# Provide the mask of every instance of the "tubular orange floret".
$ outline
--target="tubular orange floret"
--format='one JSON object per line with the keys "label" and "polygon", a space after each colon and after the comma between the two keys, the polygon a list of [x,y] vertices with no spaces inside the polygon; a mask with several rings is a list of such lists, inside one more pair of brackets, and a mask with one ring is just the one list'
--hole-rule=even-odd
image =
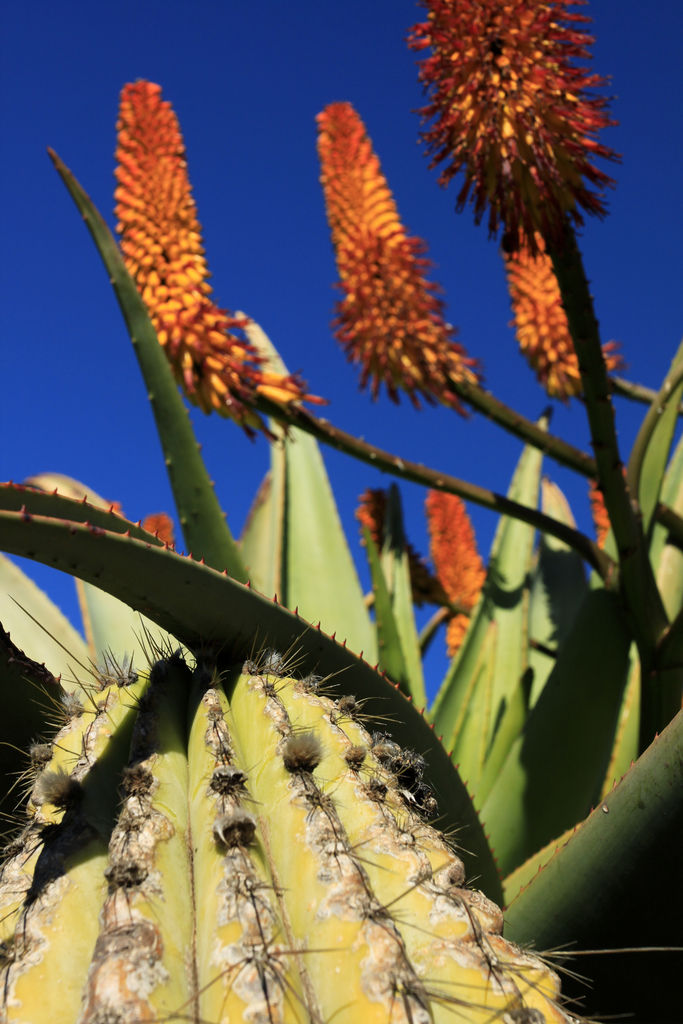
{"label": "tubular orange floret", "polygon": [[582,211],[604,217],[604,191],[613,181],[593,164],[595,157],[617,160],[615,153],[597,141],[600,130],[615,123],[606,112],[607,100],[591,92],[606,81],[580,64],[590,58],[589,45],[594,41],[581,27],[591,19],[568,9],[583,0],[426,0],[420,0],[428,12],[428,20],[414,26],[408,43],[414,50],[431,52],[421,61],[419,77],[430,99],[420,112],[424,122],[432,122],[422,133],[433,166],[444,164],[439,181],[445,186],[462,170],[465,180],[456,200],[458,211],[472,201],[477,224],[488,210],[488,228],[493,235],[502,227],[516,245],[520,235],[533,252],[535,232],[540,231],[546,238],[560,236],[566,215],[581,225]]}
{"label": "tubular orange floret", "polygon": [[451,381],[475,381],[474,362],[454,340],[455,329],[444,322],[443,304],[436,294],[437,288],[423,277],[430,265],[424,254],[424,243],[405,234],[393,197],[360,117],[349,103],[334,103],[318,115],[318,148],[326,209],[344,298],[336,305],[335,334],[351,362],[361,365],[361,389],[369,385],[373,398],[377,398],[382,382],[395,402],[403,389],[417,407],[421,397],[429,402],[439,401],[462,411]]}
{"label": "tubular orange floret", "polygon": [[[426,510],[430,542],[430,553],[437,577],[451,603],[460,607],[469,613],[477,602],[486,576],[485,567],[477,550],[474,532],[463,501],[455,495],[429,490],[426,500]],[[447,644],[449,656],[453,656],[459,648],[469,623],[468,615],[456,612],[449,622],[447,633]]]}
{"label": "tubular orange floret", "polygon": [[190,400],[207,412],[217,411],[236,420],[249,434],[265,425],[252,405],[259,392],[284,405],[309,398],[299,377],[266,373],[261,370],[262,359],[250,343],[236,334],[249,321],[236,318],[212,301],[201,231],[188,177],[184,145],[177,118],[169,102],[161,99],[161,87],[148,81],[139,81],[122,89],[117,130],[116,204],[117,228],[126,265],[142,296],[175,375]]}
{"label": "tubular orange floret", "polygon": [[[521,350],[549,395],[564,400],[581,393],[581,380],[578,362],[559,288],[550,257],[546,253],[542,236],[535,235],[536,255],[526,246],[504,256],[514,316],[512,321]],[[616,351],[616,343],[611,342],[602,347],[608,371],[623,367],[623,360]]]}

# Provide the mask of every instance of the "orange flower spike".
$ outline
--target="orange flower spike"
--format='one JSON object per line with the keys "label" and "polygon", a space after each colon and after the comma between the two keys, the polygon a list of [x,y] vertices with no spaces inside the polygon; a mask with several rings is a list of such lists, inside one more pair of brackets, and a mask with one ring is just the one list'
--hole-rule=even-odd
{"label": "orange flower spike", "polygon": [[212,302],[200,227],[188,177],[184,145],[177,118],[168,102],[162,100],[160,86],[140,80],[122,89],[118,124],[116,208],[117,228],[126,265],[136,283],[175,375],[190,400],[207,412],[213,409],[236,420],[246,430],[265,429],[260,416],[251,407],[260,391],[283,404],[309,397],[298,377],[278,375],[274,391],[275,375],[261,372],[261,358],[249,343],[233,334],[246,324]]}
{"label": "orange flower spike", "polygon": [[[470,613],[478,599],[486,576],[486,570],[477,550],[474,532],[463,502],[457,496],[437,491],[429,490],[426,501],[426,510],[430,540],[430,553],[437,577],[451,603]],[[449,623],[447,635],[448,654],[452,657],[459,647],[470,620],[466,614],[455,614]]]}
{"label": "orange flower spike", "polygon": [[475,381],[474,362],[453,339],[455,330],[444,322],[442,302],[436,297],[436,286],[423,278],[430,264],[423,255],[425,246],[419,239],[408,237],[399,219],[397,208],[361,119],[349,103],[330,104],[318,117],[318,148],[327,214],[344,298],[336,304],[335,333],[349,360],[361,366],[361,388],[369,385],[373,398],[377,398],[382,382],[395,402],[403,389],[417,407],[420,396],[430,402],[438,401],[463,411],[449,382],[459,380]]}
{"label": "orange flower spike", "polygon": [[[578,362],[551,259],[546,254],[543,238],[538,233],[535,238],[537,251],[535,257],[526,246],[514,253],[505,255],[508,284],[512,302],[517,339],[521,349],[549,395],[566,400],[581,393],[581,381]],[[610,341],[603,349],[608,372],[623,367],[621,356],[615,352],[616,344]]]}
{"label": "orange flower spike", "polygon": [[386,491],[379,489],[368,489],[359,497],[359,505],[356,511],[355,515],[361,526],[365,526],[378,550],[381,551],[383,546],[387,496]]}
{"label": "orange flower spike", "polygon": [[569,10],[581,0],[420,0],[428,12],[428,20],[414,26],[408,44],[417,51],[430,50],[421,62],[419,76],[430,100],[420,111],[424,122],[432,122],[422,133],[433,166],[444,164],[439,180],[444,186],[461,171],[465,181],[456,199],[459,210],[472,201],[477,224],[488,208],[488,228],[493,235],[501,226],[515,245],[520,237],[533,252],[535,231],[540,231],[546,238],[559,236],[567,214],[579,225],[583,222],[581,210],[597,216],[605,216],[604,191],[614,181],[592,164],[595,157],[615,161],[617,155],[596,140],[601,129],[616,123],[606,115],[607,99],[591,94],[606,81],[580,64],[590,58],[589,45],[594,41],[581,27],[591,19]]}
{"label": "orange flower spike", "polygon": [[609,517],[602,493],[599,488],[597,483],[594,481],[590,483],[589,496],[592,516],[596,534],[596,542],[600,548],[603,548],[609,532],[611,528]]}

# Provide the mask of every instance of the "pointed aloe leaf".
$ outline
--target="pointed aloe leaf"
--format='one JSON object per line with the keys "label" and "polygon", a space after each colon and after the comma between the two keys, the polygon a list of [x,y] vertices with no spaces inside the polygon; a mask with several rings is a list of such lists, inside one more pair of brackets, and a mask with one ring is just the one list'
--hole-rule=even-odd
{"label": "pointed aloe leaf", "polygon": [[488,622],[484,642],[479,649],[479,658],[468,678],[469,686],[463,701],[462,713],[456,724],[454,732],[455,740],[452,752],[453,759],[463,773],[465,779],[475,793],[477,792],[486,759],[487,749],[488,724],[491,718],[491,709],[497,633],[497,623],[493,621]]}
{"label": "pointed aloe leaf", "polygon": [[113,506],[103,507],[93,504],[86,500],[74,500],[56,492],[45,493],[29,485],[19,485],[12,483],[0,483],[0,508],[6,511],[15,511],[27,514],[58,518],[86,524],[109,532],[125,534],[158,546],[163,547],[164,543],[144,530],[139,523],[135,524],[127,520],[115,510]]}
{"label": "pointed aloe leaf", "polygon": [[[683,578],[683,553],[678,545],[669,542],[668,532],[658,523],[654,523],[650,548],[650,558],[663,604],[672,623],[660,641],[656,657],[656,670],[642,680],[642,702],[644,710],[642,715],[640,744],[642,749],[643,733],[647,731],[648,707],[653,707],[656,719],[663,727],[680,708],[683,697]],[[663,482],[661,494],[662,501],[676,512],[683,515],[683,436],[679,441]]]}
{"label": "pointed aloe leaf", "polygon": [[[640,743],[641,672],[636,649],[634,644],[631,653],[631,668],[620,714],[619,723],[611,758],[603,785],[603,794],[609,791],[615,781],[622,777],[638,755]],[[674,544],[669,544],[667,531],[661,524],[654,522],[650,547],[650,559],[663,603],[669,617],[674,620],[683,602],[683,552]],[[683,512],[683,436],[679,441],[663,480],[660,495],[662,502],[678,512]],[[670,709],[662,715],[665,720],[669,719],[681,704],[681,687],[680,670],[664,671],[660,665],[654,685],[664,690],[663,703]]]}
{"label": "pointed aloe leaf", "polygon": [[[465,778],[478,779],[483,766],[491,714],[491,700],[492,676],[495,660],[497,625],[494,616],[495,608],[488,594],[485,590],[473,613],[464,639],[449,669],[430,714],[436,731],[447,749],[451,751]],[[472,759],[471,751],[478,751],[476,761]]]}
{"label": "pointed aloe leaf", "polygon": [[[535,532],[533,528],[517,520],[503,516],[497,530],[489,563],[489,575],[486,586],[490,588],[492,598],[496,606],[496,619],[499,628],[496,651],[496,664],[494,676],[493,703],[494,720],[491,727],[495,731],[497,719],[516,688],[527,666],[528,614],[528,580],[532,563]],[[508,492],[511,499],[533,507],[537,506],[543,453],[527,445],[521,456]],[[547,417],[538,422],[543,427],[547,427]]]}
{"label": "pointed aloe leaf", "polygon": [[[678,545],[668,542],[668,531],[661,524],[655,523],[650,550],[650,557],[665,608],[670,619],[675,618],[683,604],[683,552]],[[683,515],[683,436],[681,436],[664,478],[661,495],[662,502],[680,515]]]}
{"label": "pointed aloe leaf", "polygon": [[639,752],[640,704],[641,690],[641,674],[637,646],[633,643],[629,655],[630,667],[609,762],[601,790],[601,798],[610,791],[612,787],[626,772],[632,763],[637,759]]}
{"label": "pointed aloe leaf", "polygon": [[33,661],[44,664],[51,674],[61,678],[64,685],[71,689],[77,675],[88,671],[90,664],[90,655],[85,641],[59,609],[41,589],[13,562],[0,554],[0,621],[11,636],[11,641]]}
{"label": "pointed aloe leaf", "polygon": [[380,554],[367,526],[363,525],[363,535],[373,587],[375,620],[377,634],[378,668],[397,684],[406,696],[411,696],[408,674],[388,586],[382,565]]}
{"label": "pointed aloe leaf", "polygon": [[677,423],[678,409],[683,393],[683,342],[673,359],[663,386],[648,410],[635,440],[628,467],[627,475],[631,484],[638,484],[638,498],[643,520],[643,531],[648,534],[659,498],[663,479]]}
{"label": "pointed aloe leaf", "polygon": [[521,944],[533,943],[541,949],[588,945],[592,947],[642,945],[643,927],[653,924],[680,944],[680,838],[683,833],[683,711],[678,714],[629,771],[505,911],[505,934]]}
{"label": "pointed aloe leaf", "polygon": [[[582,560],[578,553],[553,536],[542,535],[539,542],[537,559],[531,582],[529,616],[529,664],[533,671],[533,680],[529,705],[535,704],[554,664],[554,654],[560,649],[572,621],[587,591],[587,587]],[[567,500],[557,485],[545,477],[541,483],[541,507],[543,512],[572,527],[576,525]]]}
{"label": "pointed aloe leaf", "polygon": [[631,638],[617,594],[604,591],[590,591],[584,600],[541,695],[529,716],[523,734],[516,740],[483,806],[478,804],[503,874],[509,873],[551,839],[585,817],[599,793],[610,756],[628,670],[628,655]]}
{"label": "pointed aloe leaf", "polygon": [[275,475],[271,469],[263,479],[250,508],[240,541],[240,550],[250,582],[256,589],[265,594],[282,594],[282,585],[280,572],[282,557],[284,506],[283,473]]}
{"label": "pointed aloe leaf", "polygon": [[521,733],[529,711],[529,698],[532,680],[531,668],[527,668],[518,681],[516,688],[508,697],[492,742],[486,753],[484,762],[476,787],[476,795],[478,806],[482,806],[499,777],[508,754],[514,743]]}
{"label": "pointed aloe leaf", "polygon": [[[371,622],[363,600],[362,590],[342,526],[323,460],[316,442],[310,435],[291,427],[282,442],[284,459],[284,511],[282,562],[282,588],[277,597],[289,608],[297,608],[304,617],[320,623],[324,629],[346,639],[353,649],[364,652],[369,660],[376,660],[376,646]],[[257,324],[251,320],[244,329],[249,341],[266,358],[268,367],[279,374],[288,372],[272,343]],[[271,470],[275,480],[279,471],[280,452],[274,450]]]}
{"label": "pointed aloe leaf", "polygon": [[[137,668],[142,668],[146,663],[150,645],[167,646],[172,639],[154,624],[134,612],[131,608],[100,589],[76,578],[75,583],[91,660],[97,666],[103,666],[111,654]],[[76,501],[87,501],[91,505],[106,511],[111,508],[111,504],[82,483],[65,475],[45,473],[29,478],[25,483],[51,493],[59,492],[66,497]]]}
{"label": "pointed aloe leaf", "polygon": [[[437,733],[442,734],[447,750],[458,744],[463,749],[481,749],[481,741],[471,742],[460,730],[473,728],[482,732],[486,746],[490,745],[494,733],[527,668],[528,596],[528,581],[533,555],[534,528],[504,515],[499,522],[490,553],[488,571],[481,598],[473,613],[467,633],[438,693],[432,714]],[[462,699],[469,690],[472,673],[479,672],[483,644],[491,642],[492,636],[488,626],[495,621],[495,647],[486,655],[493,658],[491,714],[476,706],[462,719]],[[507,496],[531,506],[537,505],[542,455],[537,449],[527,446],[520,457]],[[461,759],[461,768],[475,790],[481,767],[477,764],[464,764]]]}
{"label": "pointed aloe leaf", "polygon": [[[211,568],[156,544],[69,520],[0,510],[0,548],[47,563],[106,589],[109,593],[141,612],[195,651],[210,643],[219,649],[221,664],[228,666],[253,655],[260,645],[295,654],[301,671],[331,677],[339,691],[362,697],[367,715],[390,720],[394,739],[424,755],[428,764],[426,779],[433,788],[439,805],[439,825],[443,830],[455,829],[463,845],[462,855],[469,873],[476,874],[481,887],[492,899],[500,901],[502,893],[498,872],[468,792],[432,729],[401,692],[341,644],[281,606]],[[75,503],[53,496],[54,505]]]}
{"label": "pointed aloe leaf", "polygon": [[415,620],[409,558],[404,527],[399,488],[393,483],[389,489],[385,519],[385,535],[382,554],[382,559],[391,595],[392,608],[407,674],[407,681],[410,694],[417,707],[422,708],[426,706],[426,698],[419,641]]}
{"label": "pointed aloe leaf", "polygon": [[120,250],[108,227],[90,199],[72,174],[50,149],[50,155],[61,178],[85,221],[108,273],[126,323],[142,373],[154,415],[181,526],[188,550],[220,570],[226,569],[235,578],[245,582],[247,577],[235,542],[229,530],[199,450],[189,417],[145,306],[134,282],[127,270]]}

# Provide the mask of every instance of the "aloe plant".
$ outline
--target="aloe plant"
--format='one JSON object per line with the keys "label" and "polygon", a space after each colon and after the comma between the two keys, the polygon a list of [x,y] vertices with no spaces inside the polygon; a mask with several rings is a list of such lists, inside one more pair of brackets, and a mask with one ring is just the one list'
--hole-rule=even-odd
{"label": "aloe plant", "polygon": [[[675,947],[678,920],[676,836],[681,834],[683,442],[674,443],[683,387],[683,350],[651,401],[623,473],[611,403],[617,354],[602,347],[571,222],[602,207],[590,188],[607,182],[589,161],[592,135],[607,123],[600,104],[583,95],[575,166],[547,164],[547,133],[577,131],[561,102],[536,135],[505,105],[502,137],[468,114],[459,126],[479,139],[476,160],[464,166],[479,219],[488,204],[490,229],[504,228],[504,255],[522,346],[550,396],[582,394],[596,457],[551,434],[548,414],[533,422],[482,389],[478,368],[446,323],[418,240],[407,236],[362,122],[350,104],[333,104],[318,117],[322,179],[342,291],[334,331],[371,391],[483,411],[525,442],[506,496],[383,451],[309,411],[316,400],[251,316],[219,309],[212,299],[178,123],[156,84],[140,81],[123,90],[119,125],[116,241],[78,181],[53,152],[52,160],[93,237],[118,299],[149,395],[188,556],[147,524],[134,524],[83,483],[51,473],[0,486],[0,546],[74,575],[85,627],[81,636],[11,560],[1,558],[0,663],[6,696],[0,757],[9,782],[2,807],[12,822],[0,884],[5,1018],[17,1022],[274,1021],[567,1021],[583,1011],[563,1004],[557,974],[526,946],[582,954],[611,947]],[[190,401],[270,440],[271,464],[240,539],[233,538],[204,465],[178,384]],[[429,489],[430,567],[407,540],[398,486],[366,495],[359,513],[373,590],[365,596],[327,477],[318,441]],[[463,169],[457,105],[443,106],[443,59],[457,76],[464,29],[454,5],[431,2],[431,20],[414,29],[413,46],[431,49],[420,74],[432,91],[429,142],[454,161],[446,177]],[[664,974],[645,996],[614,971],[582,1005],[665,1020],[674,988]],[[596,482],[606,529],[599,541],[581,533],[547,465],[551,459]],[[560,55],[552,67],[580,96],[587,83],[570,58],[581,32],[565,39],[547,4],[525,24]],[[476,551],[463,500],[495,509],[501,517],[486,564]],[[427,706],[423,658],[444,624],[451,661],[432,706]],[[491,66],[504,55],[524,78],[526,49],[507,41],[509,12],[495,6]],[[590,963],[593,978],[624,962],[613,952]],[[463,111],[484,103],[490,68],[472,91]],[[430,604],[435,614],[420,633],[416,605]],[[15,825],[16,804],[25,804],[29,824]],[[653,948],[646,970],[670,962]],[[59,1006],[47,1009],[45,992],[60,990]],[[664,901],[652,926],[652,892]],[[642,872],[656,876],[643,899]],[[468,25],[479,41],[493,29]]]}

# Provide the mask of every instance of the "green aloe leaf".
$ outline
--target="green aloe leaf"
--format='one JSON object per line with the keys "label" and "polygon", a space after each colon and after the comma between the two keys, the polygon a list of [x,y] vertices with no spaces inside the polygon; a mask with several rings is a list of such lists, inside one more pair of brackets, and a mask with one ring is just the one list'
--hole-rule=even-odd
{"label": "green aloe leaf", "polygon": [[632,643],[629,656],[630,668],[621,706],[611,754],[601,791],[601,797],[610,791],[615,782],[619,780],[638,757],[639,749],[641,682],[640,662],[636,644]]}
{"label": "green aloe leaf", "polygon": [[[369,660],[377,660],[376,645],[371,622],[364,603],[362,590],[344,532],[319,447],[311,436],[295,428],[291,428],[271,450],[272,507],[270,512],[273,541],[273,555],[281,557],[279,572],[274,568],[274,579],[280,578],[280,586],[272,591],[289,608],[298,608],[304,618],[317,622],[328,632],[337,634]],[[265,358],[270,369],[285,375],[288,371],[273,345],[260,327],[251,319],[244,329],[249,341]],[[281,435],[281,428],[271,423],[271,429]]]}
{"label": "green aloe leaf", "polygon": [[[554,537],[541,534],[530,590],[529,625],[529,664],[534,673],[529,705],[535,704],[554,665],[555,655],[563,643],[569,628],[587,591],[583,562],[578,553]],[[576,524],[567,500],[558,486],[544,477],[541,483],[541,507],[543,512],[575,528]]]}
{"label": "green aloe leaf", "polygon": [[86,670],[90,663],[90,653],[83,638],[46,594],[12,560],[0,555],[0,622],[9,633],[14,644],[28,655],[31,660],[44,664],[51,674],[60,678],[67,688],[72,688],[76,666]]}
{"label": "green aloe leaf", "polygon": [[[613,749],[602,792],[607,794],[616,780],[621,778],[638,756],[640,747],[641,671],[635,643],[631,651],[631,668],[621,710]],[[683,552],[674,544],[669,544],[667,530],[661,524],[654,522],[650,547],[650,559],[663,603],[669,617],[674,620],[683,602]],[[683,438],[681,438],[663,480],[660,496],[663,502],[678,512],[683,511]],[[670,718],[680,706],[682,685],[681,681],[680,660],[676,656],[672,670],[667,671],[659,664],[657,685],[664,690],[663,703],[669,706],[663,717]]]}
{"label": "green aloe leaf", "polygon": [[[679,546],[669,542],[668,530],[659,523],[655,523],[650,549],[650,557],[665,608],[670,619],[675,618],[683,604],[683,552]],[[683,435],[677,445],[663,481],[661,493],[661,502],[683,516]]]}
{"label": "green aloe leaf", "polygon": [[516,740],[484,804],[478,803],[502,872],[506,875],[549,841],[585,817],[600,791],[611,753],[628,670],[628,656],[631,639],[618,595],[602,590],[588,593],[575,619],[562,650],[539,699],[531,711],[522,735]]}
{"label": "green aloe leaf", "polygon": [[425,708],[426,696],[419,639],[415,621],[409,558],[403,520],[400,492],[396,484],[391,484],[388,493],[385,520],[385,534],[382,553],[382,561],[391,596],[392,608],[406,669],[409,693],[418,708]]}
{"label": "green aloe leaf", "polygon": [[[75,583],[90,657],[95,665],[104,666],[113,653],[131,666],[141,668],[146,664],[150,643],[162,647],[170,641],[168,634],[160,630],[155,624],[136,613],[131,608],[95,586],[75,578]],[[111,504],[85,485],[65,475],[45,473],[29,478],[25,483],[51,493],[58,493],[77,502],[87,500],[89,504],[105,511],[111,509]]]}
{"label": "green aloe leaf", "polygon": [[240,540],[240,549],[250,583],[264,595],[282,594],[281,566],[282,562],[282,546],[284,542],[284,476],[281,471],[277,472],[274,465],[276,453],[281,453],[280,446],[274,444],[271,448],[271,469],[266,474],[253,500]]}
{"label": "green aloe leaf", "polygon": [[163,542],[151,535],[138,524],[131,523],[115,511],[112,505],[104,508],[83,500],[74,500],[56,492],[45,493],[29,485],[19,485],[12,483],[1,483],[0,488],[0,506],[3,510],[63,519],[88,525],[112,533],[121,533],[163,547]]}
{"label": "green aloe leaf", "polygon": [[247,577],[237,546],[229,530],[201,456],[188,414],[142,299],[125,266],[121,252],[107,225],[79,183],[54,152],[49,151],[56,169],[85,221],[108,273],[126,323],[142,373],[154,415],[181,526],[188,549],[221,571],[225,568],[235,578],[245,582]]}
{"label": "green aloe leaf", "polygon": [[[681,836],[683,832],[683,712],[679,712],[616,786],[510,904],[505,913],[505,934],[509,939],[541,949],[595,950],[650,946],[679,947],[664,964],[664,974],[657,971],[659,954],[645,952],[641,957],[625,954],[622,960],[609,956],[582,957],[569,965],[595,980],[600,973],[605,979],[600,998],[620,1012],[632,1009],[640,992],[641,1020],[650,1019],[647,1008],[661,993],[659,979],[668,985],[668,993],[658,1004],[674,1009],[678,1002],[680,953],[681,889]],[[610,983],[622,997],[621,1005],[606,995]],[[623,987],[631,972],[635,972],[635,985]],[[658,987],[649,993],[651,979]],[[673,1020],[655,1015],[651,1019]]]}
{"label": "green aloe leaf", "polygon": [[[671,621],[670,627],[661,639],[656,660],[656,676],[650,678],[647,682],[651,691],[656,687],[652,695],[658,709],[659,722],[666,724],[680,708],[683,697],[683,598],[683,553],[677,543],[672,543],[665,529],[655,522],[650,550],[650,556],[662,600]],[[683,514],[683,438],[681,436],[663,482],[661,494],[662,502],[679,514]]]}
{"label": "green aloe leaf", "polygon": [[[427,762],[427,777],[439,804],[439,826],[444,830],[457,830],[468,872],[477,875],[479,885],[492,899],[500,901],[502,894],[499,876],[485,836],[468,793],[452,763],[427,722],[395,687],[341,644],[281,606],[211,568],[160,546],[82,523],[12,511],[0,511],[0,548],[53,565],[102,587],[161,626],[192,650],[215,644],[226,667],[266,646],[296,657],[300,670],[328,677],[339,690],[362,698],[367,716],[388,720],[396,740],[422,754]],[[63,503],[66,516],[74,503],[52,496],[55,507]]]}
{"label": "green aloe leaf", "polygon": [[388,491],[384,521],[384,535],[381,553],[377,547],[368,529],[363,526],[363,535],[373,587],[375,620],[380,669],[388,674],[390,678],[399,684],[404,693],[412,698],[418,708],[425,708],[426,702],[420,645],[414,617],[409,560],[403,523],[400,495],[397,487],[393,484]]}
{"label": "green aloe leaf", "polygon": [[[504,757],[507,746],[524,725],[525,709],[519,701],[519,687],[527,668],[528,604],[528,584],[533,554],[534,528],[505,516],[500,519],[490,553],[488,571],[481,598],[473,613],[468,631],[437,695],[432,714],[437,733],[443,736],[445,746],[453,751],[462,772],[476,792],[494,736],[502,721],[506,718],[506,729],[496,750],[496,761]],[[527,446],[521,454],[507,496],[532,507],[537,505],[542,455],[537,449]],[[488,687],[482,689],[484,679]]]}
{"label": "green aloe leaf", "polygon": [[679,406],[683,392],[683,342],[677,352],[668,371],[664,389],[657,396],[648,410],[633,447],[627,472],[630,481],[638,484],[638,498],[643,520],[643,529],[646,534],[651,530],[653,515],[660,497],[663,479],[677,423]]}
{"label": "green aloe leaf", "polygon": [[382,561],[376,545],[367,527],[363,524],[363,535],[373,587],[375,618],[375,623],[377,634],[378,668],[397,684],[406,696],[411,696],[408,672],[404,657],[387,581],[382,566]]}

